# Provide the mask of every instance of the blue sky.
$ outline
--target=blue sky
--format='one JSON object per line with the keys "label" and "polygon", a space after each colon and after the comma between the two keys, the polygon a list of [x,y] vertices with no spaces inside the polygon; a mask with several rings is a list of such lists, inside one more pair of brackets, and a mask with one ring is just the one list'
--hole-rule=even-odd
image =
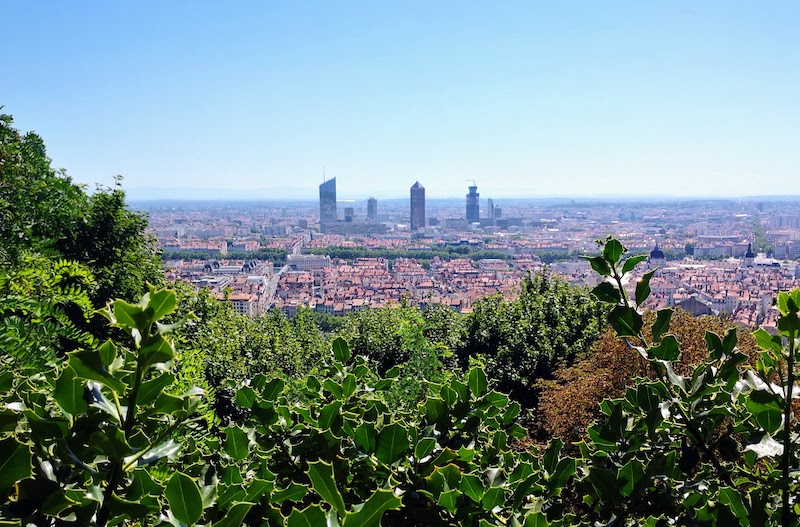
{"label": "blue sky", "polygon": [[56,167],[64,167],[77,182],[110,184],[118,172],[132,197],[212,197],[315,198],[324,167],[328,177],[336,176],[339,198],[402,197],[417,179],[426,187],[428,197],[460,197],[466,193],[467,180],[476,179],[482,197],[622,195],[728,196],[800,193],[800,3],[735,1],[438,2],[180,2],[79,2],[10,0],[2,4],[3,45],[0,101],[20,129],[40,132]]}

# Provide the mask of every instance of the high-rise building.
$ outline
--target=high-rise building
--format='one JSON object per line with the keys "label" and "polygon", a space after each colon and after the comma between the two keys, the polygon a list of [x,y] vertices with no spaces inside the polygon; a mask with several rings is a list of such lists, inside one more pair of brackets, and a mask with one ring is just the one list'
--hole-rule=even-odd
{"label": "high-rise building", "polygon": [[495,217],[494,212],[495,209],[493,200],[494,199],[490,198],[487,200],[488,206],[487,205],[488,212],[488,216],[489,218],[493,218]]}
{"label": "high-rise building", "polygon": [[325,222],[335,222],[337,219],[336,183],[336,178],[332,178],[319,186],[320,214],[320,223]]}
{"label": "high-rise building", "polygon": [[410,207],[411,229],[414,230],[425,227],[425,189],[418,181],[410,188]]}
{"label": "high-rise building", "polygon": [[367,219],[370,221],[377,221],[377,198],[369,197],[367,204]]}
{"label": "high-rise building", "polygon": [[472,223],[481,221],[480,220],[479,193],[477,193],[477,186],[474,184],[469,187],[469,192],[466,196],[466,218],[468,222]]}
{"label": "high-rise building", "polygon": [[354,215],[354,208],[352,207],[345,207],[344,212],[345,222],[351,223],[353,221]]}

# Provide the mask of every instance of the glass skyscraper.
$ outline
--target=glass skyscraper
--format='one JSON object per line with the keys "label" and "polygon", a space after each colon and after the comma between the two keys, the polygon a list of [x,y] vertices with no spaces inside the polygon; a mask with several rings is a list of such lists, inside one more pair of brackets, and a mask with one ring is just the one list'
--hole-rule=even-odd
{"label": "glass skyscraper", "polygon": [[336,179],[337,178],[332,178],[319,186],[320,214],[320,222],[335,222],[337,218]]}
{"label": "glass skyscraper", "polygon": [[410,208],[411,230],[415,230],[425,227],[425,189],[418,181],[410,188]]}

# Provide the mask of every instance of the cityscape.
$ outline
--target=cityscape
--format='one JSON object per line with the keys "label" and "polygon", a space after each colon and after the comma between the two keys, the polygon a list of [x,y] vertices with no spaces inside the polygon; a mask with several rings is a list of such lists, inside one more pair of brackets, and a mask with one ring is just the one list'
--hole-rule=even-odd
{"label": "cityscape", "polygon": [[726,0],[434,2],[232,2],[4,2],[0,146],[0,526],[152,527],[800,527],[800,164],[800,2],[731,2]]}
{"label": "cityscape", "polygon": [[156,201],[133,204],[149,215],[150,228],[164,254],[168,278],[209,288],[217,297],[230,303],[235,312],[255,317],[275,308],[291,316],[303,307],[335,316],[365,309],[396,306],[404,302],[416,305],[443,304],[460,313],[469,313],[475,300],[496,293],[512,299],[528,273],[547,272],[579,285],[592,286],[599,280],[582,256],[597,254],[596,240],[615,235],[635,254],[648,254],[647,269],[658,268],[651,282],[652,294],[646,307],[679,306],[694,314],[724,314],[741,326],[775,326],[775,316],[770,307],[776,293],[796,286],[799,270],[795,260],[800,254],[800,215],[792,199],[761,198],[723,200],[481,199],[477,183],[471,180],[464,199],[426,200],[425,188],[419,180],[410,186],[408,199],[339,200],[334,177],[319,184],[319,201],[252,202]]}

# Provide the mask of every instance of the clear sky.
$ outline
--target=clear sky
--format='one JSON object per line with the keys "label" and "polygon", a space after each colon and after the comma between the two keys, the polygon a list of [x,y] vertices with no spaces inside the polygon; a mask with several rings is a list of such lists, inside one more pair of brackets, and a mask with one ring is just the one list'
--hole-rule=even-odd
{"label": "clear sky", "polygon": [[185,1],[87,2],[5,0],[1,5],[0,102],[22,130],[35,130],[43,136],[55,165],[64,168],[77,182],[110,184],[119,172],[131,197],[185,197],[316,198],[324,165],[327,177],[336,177],[339,199],[407,196],[409,187],[419,179],[430,198],[463,197],[469,180],[476,179],[482,198],[607,195],[721,195],[800,194],[800,1],[665,1],[418,1],[223,2]]}

